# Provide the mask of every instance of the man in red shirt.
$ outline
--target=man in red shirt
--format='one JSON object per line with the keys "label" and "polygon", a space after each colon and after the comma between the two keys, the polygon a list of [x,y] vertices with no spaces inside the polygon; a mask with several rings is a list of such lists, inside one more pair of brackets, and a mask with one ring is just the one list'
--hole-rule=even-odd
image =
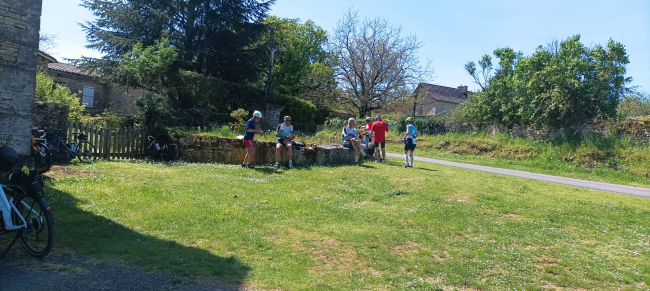
{"label": "man in red shirt", "polygon": [[374,141],[375,157],[376,157],[375,162],[379,162],[380,155],[379,154],[379,146],[381,146],[381,162],[386,163],[385,156],[386,156],[385,145],[386,140],[385,135],[389,130],[388,125],[382,121],[381,115],[377,115],[375,118],[376,121],[372,124],[372,129]]}

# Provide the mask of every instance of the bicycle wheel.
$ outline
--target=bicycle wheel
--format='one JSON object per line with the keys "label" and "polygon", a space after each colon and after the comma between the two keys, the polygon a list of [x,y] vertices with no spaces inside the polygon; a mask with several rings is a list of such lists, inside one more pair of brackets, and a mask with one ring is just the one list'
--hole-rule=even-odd
{"label": "bicycle wheel", "polygon": [[78,159],[82,162],[89,161],[95,161],[97,157],[94,145],[87,141],[80,141],[77,146],[75,150],[75,154]]}
{"label": "bicycle wheel", "polygon": [[55,234],[54,229],[54,220],[50,208],[42,197],[35,198],[28,195],[24,195],[17,198],[14,202],[16,207],[27,223],[27,227],[18,231],[19,241],[28,253],[35,257],[44,257],[48,255],[53,247]]}
{"label": "bicycle wheel", "polygon": [[175,160],[178,158],[179,153],[177,145],[173,144],[167,144],[167,148],[166,148],[164,160],[170,161]]}
{"label": "bicycle wheel", "polygon": [[36,172],[40,174],[48,171],[51,169],[53,160],[51,151],[49,147],[41,143],[36,143],[32,151],[35,162],[35,168]]}

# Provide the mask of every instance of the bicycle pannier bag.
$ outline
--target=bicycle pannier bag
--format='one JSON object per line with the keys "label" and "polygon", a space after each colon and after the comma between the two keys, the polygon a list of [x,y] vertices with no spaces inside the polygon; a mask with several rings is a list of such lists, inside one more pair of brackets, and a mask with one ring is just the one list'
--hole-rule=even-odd
{"label": "bicycle pannier bag", "polygon": [[78,140],[84,141],[88,140],[88,135],[84,134],[79,134],[78,136]]}
{"label": "bicycle pannier bag", "polygon": [[19,158],[17,152],[12,148],[6,145],[4,145],[0,147],[0,171],[6,172],[7,171],[11,170],[15,164],[19,161]]}

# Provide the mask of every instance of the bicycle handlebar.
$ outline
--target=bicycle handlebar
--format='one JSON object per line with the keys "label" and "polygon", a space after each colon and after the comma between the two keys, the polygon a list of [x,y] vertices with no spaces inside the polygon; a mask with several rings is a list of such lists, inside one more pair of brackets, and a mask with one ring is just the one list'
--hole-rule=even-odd
{"label": "bicycle handlebar", "polygon": [[150,135],[147,137],[148,141],[152,141],[155,140],[155,137],[154,137]]}

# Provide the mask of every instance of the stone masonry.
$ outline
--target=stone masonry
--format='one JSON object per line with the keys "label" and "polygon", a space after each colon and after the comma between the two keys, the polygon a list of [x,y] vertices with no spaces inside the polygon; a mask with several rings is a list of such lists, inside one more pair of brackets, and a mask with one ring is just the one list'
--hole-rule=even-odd
{"label": "stone masonry", "polygon": [[40,20],[42,5],[42,0],[1,0],[0,5],[0,144],[7,144],[15,148],[20,155],[29,155],[29,148],[31,139],[32,113],[33,108],[39,39]]}
{"label": "stone masonry", "polygon": [[67,132],[68,124],[69,109],[68,105],[50,102],[45,102],[35,101],[34,104],[33,121],[33,125],[41,129],[48,129],[48,132],[53,132],[60,129],[64,132]]}
{"label": "stone masonry", "polygon": [[[195,135],[181,135],[174,138],[174,142],[178,144],[180,149],[180,159],[187,162],[239,164],[243,161],[246,151],[243,140],[211,136]],[[317,164],[322,165],[334,165],[347,164],[349,165],[354,163],[354,151],[337,145],[327,145],[317,147],[309,146],[297,151],[293,150],[293,161],[296,166]],[[270,165],[275,163],[275,154],[276,142],[256,142],[256,153],[254,164],[261,165]],[[287,150],[283,146],[281,153],[281,163],[286,167],[288,163]]]}

